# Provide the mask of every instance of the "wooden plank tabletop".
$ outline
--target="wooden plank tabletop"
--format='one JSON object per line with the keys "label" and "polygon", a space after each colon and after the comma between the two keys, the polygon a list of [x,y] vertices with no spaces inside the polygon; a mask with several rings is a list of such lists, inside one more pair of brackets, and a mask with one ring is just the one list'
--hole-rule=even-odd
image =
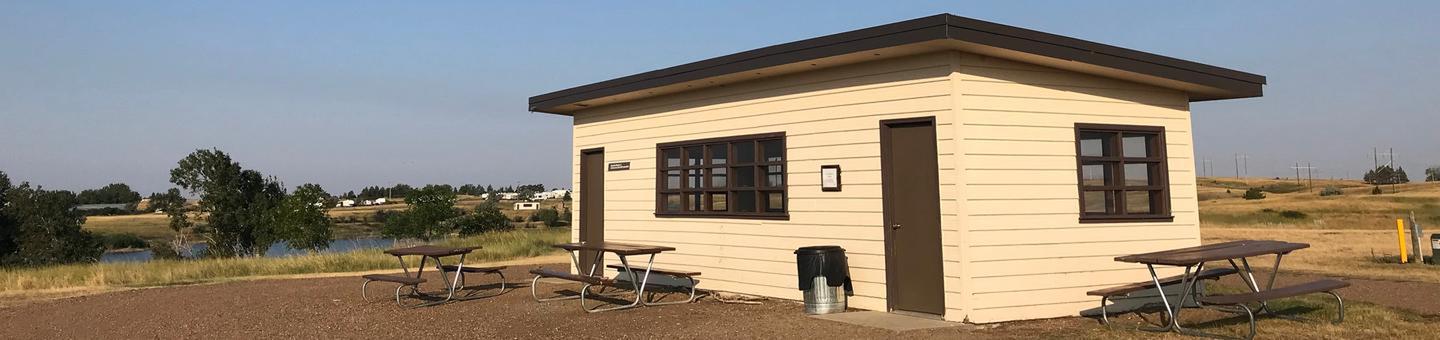
{"label": "wooden plank tabletop", "polygon": [[476,249],[480,249],[482,247],[445,247],[430,245],[422,245],[410,247],[386,250],[384,253],[396,256],[423,256],[438,257],[460,255],[469,253]]}
{"label": "wooden plank tabletop", "polygon": [[576,243],[566,243],[553,245],[554,247],[570,251],[583,250],[601,251],[614,253],[620,255],[644,255],[677,250],[673,247],[652,245],[631,244],[610,242],[578,242]]}
{"label": "wooden plank tabletop", "polygon": [[1310,244],[1268,240],[1243,240],[1219,243],[1147,253],[1115,257],[1114,261],[1125,262],[1181,266],[1195,265],[1203,262],[1235,259],[1256,256],[1288,253],[1295,250],[1308,248]]}

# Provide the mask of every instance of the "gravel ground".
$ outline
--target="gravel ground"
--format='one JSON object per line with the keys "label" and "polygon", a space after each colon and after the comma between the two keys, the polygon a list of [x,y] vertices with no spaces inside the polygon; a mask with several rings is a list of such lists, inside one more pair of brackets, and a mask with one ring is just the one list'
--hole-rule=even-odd
{"label": "gravel ground", "polygon": [[[91,338],[398,338],[463,336],[469,338],[536,339],[573,338],[708,338],[712,339],[809,338],[1105,338],[1121,335],[1145,337],[1153,335],[1105,332],[1093,319],[1064,318],[983,325],[958,324],[954,327],[904,332],[894,332],[805,317],[798,301],[766,300],[757,305],[729,304],[706,298],[691,304],[648,307],[593,314],[582,311],[575,300],[537,303],[529,297],[527,271],[538,266],[562,270],[566,264],[515,266],[505,272],[520,288],[495,297],[416,308],[400,308],[389,299],[364,303],[359,296],[359,277],[342,277],[251,281],[132,290],[67,298],[35,301],[0,307],[0,339]],[[1340,291],[1348,301],[1362,301],[1406,309],[1427,315],[1440,313],[1433,302],[1440,298],[1440,285],[1431,284],[1350,279],[1354,286]],[[1280,285],[1316,277],[1282,273]],[[575,285],[541,284],[541,292],[579,288]],[[371,292],[382,295],[395,286],[377,282]],[[431,273],[425,290],[439,290],[438,277]],[[1428,297],[1401,296],[1403,291]]]}
{"label": "gravel ground", "polygon": [[[1282,268],[1275,284],[1276,288],[1326,278],[1338,279],[1349,282],[1352,286],[1336,291],[1346,301],[1360,301],[1407,310],[1425,316],[1440,316],[1440,284],[1421,282],[1393,281],[1350,278],[1340,278],[1329,276],[1287,272]],[[1244,287],[1245,283],[1237,276],[1230,276],[1220,280],[1222,284],[1238,287]],[[1256,278],[1262,286],[1268,280],[1269,274],[1268,269],[1256,269]]]}
{"label": "gravel ground", "polygon": [[[359,296],[360,278],[352,277],[312,279],[268,280],[134,290],[38,302],[0,308],[0,339],[79,338],[389,338],[442,337],[540,339],[563,338],[709,338],[713,339],[752,338],[1009,338],[1064,337],[1064,329],[1095,329],[1092,319],[1069,318],[1011,323],[987,326],[959,325],[955,327],[898,333],[804,317],[800,303],[769,299],[758,305],[728,304],[705,298],[693,304],[646,307],[603,313],[585,313],[574,300],[543,303],[533,302],[526,287],[499,296],[419,308],[400,308],[392,300],[366,303]],[[533,266],[518,266],[505,271],[512,281],[522,281]],[[382,294],[389,285],[377,282],[371,291]],[[542,288],[566,289],[566,285],[541,284]],[[438,289],[433,275],[427,289]],[[544,266],[563,270],[563,263]]]}

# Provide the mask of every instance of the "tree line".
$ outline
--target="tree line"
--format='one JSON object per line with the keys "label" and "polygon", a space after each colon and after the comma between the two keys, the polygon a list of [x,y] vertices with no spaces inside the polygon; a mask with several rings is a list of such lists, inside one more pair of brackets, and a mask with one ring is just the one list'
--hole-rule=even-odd
{"label": "tree line", "polygon": [[[546,187],[542,184],[530,184],[514,186],[506,186],[497,188],[491,185],[466,184],[456,187],[446,184],[426,185],[427,188],[434,186],[451,192],[458,195],[465,195],[478,196],[489,193],[512,192],[520,193],[527,197],[531,194],[545,191]],[[340,198],[348,199],[371,200],[379,198],[407,198],[420,190],[402,183],[391,186],[370,186],[363,188],[358,192],[350,191],[340,195]]]}
{"label": "tree line", "polygon": [[91,233],[82,229],[86,217],[73,207],[78,204],[78,195],[66,190],[47,190],[24,181],[15,187],[4,172],[0,170],[0,266],[29,266],[64,263],[97,261],[104,252],[100,240]]}

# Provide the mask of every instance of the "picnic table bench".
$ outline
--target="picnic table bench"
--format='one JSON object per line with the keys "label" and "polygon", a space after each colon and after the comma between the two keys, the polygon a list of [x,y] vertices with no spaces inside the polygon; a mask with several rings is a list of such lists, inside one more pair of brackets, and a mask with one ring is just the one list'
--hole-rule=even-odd
{"label": "picnic table bench", "polygon": [[[1338,306],[1338,316],[1334,322],[1342,322],[1344,318],[1344,302],[1334,290],[1350,286],[1346,282],[1334,280],[1319,280],[1281,288],[1273,288],[1279,272],[1281,261],[1285,255],[1296,250],[1308,248],[1309,244],[1264,240],[1242,240],[1140,254],[1115,257],[1115,261],[1145,264],[1151,276],[1150,286],[1140,283],[1094,291],[1092,295],[1121,291],[1140,286],[1153,287],[1161,292],[1159,296],[1164,306],[1165,327],[1145,330],[1160,331],[1174,331],[1187,334],[1216,337],[1214,335],[1187,329],[1179,324],[1178,315],[1188,299],[1195,301],[1200,307],[1245,314],[1249,319],[1250,330],[1247,339],[1257,335],[1255,316],[1260,313],[1283,317],[1269,308],[1268,301],[1315,293],[1327,293],[1335,298]],[[1238,274],[1251,292],[1241,294],[1200,296],[1196,288],[1198,281],[1217,275]],[[1177,266],[1186,268],[1178,281],[1182,290],[1177,303],[1172,304],[1165,292],[1164,285],[1176,283],[1173,277],[1162,279],[1156,274],[1155,265]],[[1265,288],[1261,289],[1248,262],[1249,257],[1271,255],[1276,257],[1273,268]],[[1212,270],[1205,270],[1206,262],[1225,261],[1229,263],[1233,272],[1226,274]],[[1102,319],[1104,319],[1104,302],[1108,295],[1102,295]],[[1252,309],[1247,303],[1259,303],[1259,309]],[[1224,306],[1236,308],[1232,310],[1213,307]]]}
{"label": "picnic table bench", "polygon": [[[688,284],[673,286],[676,288],[687,290],[689,295],[687,300],[667,302],[646,302],[650,305],[657,305],[680,304],[693,302],[696,297],[696,282],[695,277],[700,276],[702,272],[696,271],[678,270],[672,269],[650,268],[649,273],[665,275],[678,278],[682,278],[688,280]],[[621,271],[625,271],[630,269],[620,264],[613,264],[606,266]]]}
{"label": "picnic table bench", "polygon": [[[536,269],[529,272],[535,275],[531,287],[532,297],[537,301],[543,302],[559,300],[580,299],[581,308],[591,313],[631,308],[643,305],[657,305],[670,303],[646,303],[643,298],[651,272],[658,272],[653,267],[655,256],[659,253],[676,250],[672,247],[608,242],[582,242],[557,244],[553,247],[569,251],[576,270],[583,270],[579,256],[583,251],[595,254],[590,267],[583,275],[548,269]],[[635,299],[629,304],[605,308],[588,308],[585,301],[591,287],[595,286],[608,287],[617,287],[617,279],[604,277],[600,267],[605,253],[615,254],[620,260],[620,269],[629,276],[629,282],[635,293]],[[542,298],[538,295],[537,287],[541,278],[552,278],[583,283],[579,296],[566,296]],[[648,256],[648,263],[642,271],[629,266],[628,256]],[[684,274],[684,272],[672,271],[673,273]]]}
{"label": "picnic table bench", "polygon": [[[1090,296],[1097,296],[1101,297],[1100,303],[1101,313],[1100,311],[1101,322],[1108,325],[1108,300],[1119,297],[1125,297],[1133,293],[1155,288],[1157,283],[1149,281],[1141,281],[1118,286],[1088,291],[1086,294]],[[1195,280],[1215,280],[1225,276],[1238,273],[1238,270],[1227,268],[1215,268],[1213,269],[1207,269],[1195,275]],[[1186,277],[1183,275],[1177,275],[1159,279],[1159,285],[1170,285],[1179,283]]]}
{"label": "picnic table bench", "polygon": [[[443,279],[450,282],[446,284],[446,293],[444,299],[430,303],[422,303],[411,307],[442,303],[450,301],[455,298],[456,291],[463,288],[464,277],[465,273],[497,274],[501,277],[500,293],[504,292],[506,283],[502,272],[503,266],[481,267],[465,267],[464,262],[466,255],[482,247],[446,247],[430,245],[421,245],[410,247],[385,250],[385,254],[395,256],[399,262],[404,275],[378,274],[361,275],[364,280],[362,287],[362,299],[368,301],[368,285],[373,282],[386,282],[399,284],[394,293],[397,304],[405,306],[402,300],[404,290],[408,287],[410,295],[418,297],[430,297],[431,295],[420,291],[419,285],[428,281],[422,277],[427,260],[433,258]],[[416,270],[412,276],[404,260],[405,256],[417,256],[421,258]],[[454,265],[447,265],[442,262],[443,257],[459,256],[459,260]],[[445,274],[454,272],[454,279],[447,279]]]}

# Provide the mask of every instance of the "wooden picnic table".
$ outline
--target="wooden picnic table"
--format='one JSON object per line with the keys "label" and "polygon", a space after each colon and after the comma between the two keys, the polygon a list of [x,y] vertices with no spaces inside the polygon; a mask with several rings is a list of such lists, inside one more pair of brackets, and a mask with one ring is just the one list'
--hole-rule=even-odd
{"label": "wooden picnic table", "polygon": [[[540,302],[579,298],[583,309],[589,312],[598,312],[631,308],[647,304],[642,298],[652,270],[655,257],[659,253],[677,250],[673,247],[598,241],[600,242],[579,242],[556,244],[553,247],[569,251],[576,269],[585,273],[579,275],[542,269],[532,270],[531,273],[536,275],[532,283],[532,297]],[[635,300],[629,304],[609,308],[595,309],[585,307],[585,299],[590,287],[597,285],[604,286],[613,286],[616,280],[602,276],[604,270],[600,267],[605,253],[613,253],[620,259],[622,270],[630,276],[630,284],[634,287],[636,294]],[[536,292],[536,287],[543,276],[580,282],[584,284],[578,297],[540,298]],[[627,256],[645,256],[648,255],[648,260],[644,270],[636,270],[630,266]],[[581,268],[580,254],[585,252],[594,252],[594,258],[588,270]]]}
{"label": "wooden picnic table", "polygon": [[[442,257],[460,256],[455,265],[457,272],[453,280],[446,284],[446,295],[445,299],[434,303],[444,303],[453,299],[464,270],[464,261],[466,256],[475,250],[483,248],[478,246],[468,247],[447,247],[431,245],[421,245],[387,250],[383,252],[396,257],[406,277],[411,277],[410,272],[404,261],[405,256],[420,256],[421,258],[412,278],[421,279],[427,260],[433,258],[438,268],[444,267]],[[423,296],[430,296],[418,290],[418,285],[413,285],[412,294]],[[445,271],[440,272],[443,278]]]}
{"label": "wooden picnic table", "polygon": [[1240,240],[1147,253],[1115,257],[1115,261],[1126,262],[1178,266],[1197,265],[1204,262],[1225,260],[1275,254],[1283,255],[1296,250],[1308,248],[1310,244],[1268,240]]}
{"label": "wooden picnic table", "polygon": [[[1265,291],[1272,291],[1283,256],[1296,250],[1308,248],[1310,244],[1270,240],[1239,240],[1191,247],[1115,257],[1114,261],[1136,263],[1147,265],[1153,285],[1160,293],[1160,297],[1165,309],[1165,315],[1168,320],[1164,327],[1146,330],[1159,331],[1175,331],[1192,335],[1213,336],[1213,335],[1186,329],[1179,324],[1178,315],[1181,309],[1196,291],[1196,287],[1206,263],[1214,261],[1227,261],[1247,284],[1247,288],[1258,295],[1262,290],[1255,280],[1252,269],[1248,262],[1248,257],[1276,255],[1273,270],[1266,285]],[[1180,280],[1182,292],[1177,303],[1172,304],[1155,269],[1155,265],[1177,266],[1186,268]],[[1261,311],[1270,311],[1268,305],[1261,299]],[[1254,322],[1251,323],[1251,336],[1254,336]]]}

